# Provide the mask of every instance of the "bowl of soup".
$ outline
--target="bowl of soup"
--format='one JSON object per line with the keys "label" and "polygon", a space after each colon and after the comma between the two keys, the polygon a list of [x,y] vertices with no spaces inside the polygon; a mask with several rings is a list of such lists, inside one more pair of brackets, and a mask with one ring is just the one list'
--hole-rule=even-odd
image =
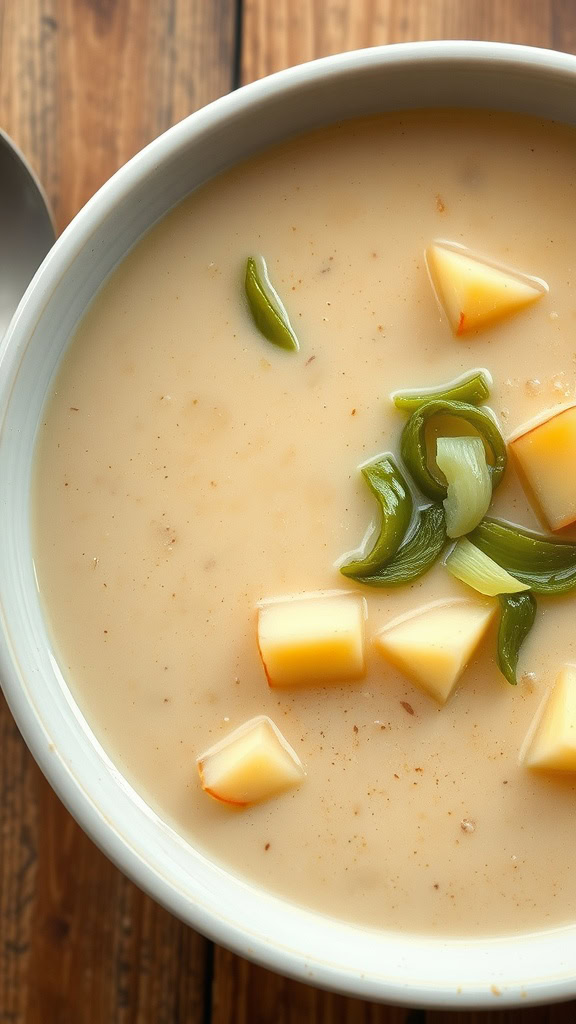
{"label": "bowl of soup", "polygon": [[82,826],[120,868],[180,918],[246,957],[305,981],[365,997],[410,1005],[493,1008],[572,997],[576,992],[576,869],[572,843],[576,788],[576,483],[576,371],[573,212],[576,192],[575,57],[509,45],[445,42],[402,45],[336,56],[275,75],[218,101],[170,130],[119,171],[74,219],[37,273],[2,344],[0,468],[3,532],[0,559],[3,688],[21,730],[46,776]]}

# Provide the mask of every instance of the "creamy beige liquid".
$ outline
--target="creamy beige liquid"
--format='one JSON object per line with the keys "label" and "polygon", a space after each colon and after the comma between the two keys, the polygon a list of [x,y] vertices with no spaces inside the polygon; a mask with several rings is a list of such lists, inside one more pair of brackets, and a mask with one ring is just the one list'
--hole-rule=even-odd
{"label": "creamy beige liquid", "polygon": [[[129,780],[183,836],[230,869],[296,902],[366,925],[459,935],[534,929],[576,920],[575,782],[530,774],[518,761],[525,734],[560,665],[576,658],[575,599],[540,602],[537,623],[522,653],[520,686],[511,688],[495,668],[493,635],[465,674],[457,695],[441,710],[370,649],[366,681],[335,688],[283,693],[269,691],[257,653],[254,606],[261,597],[346,585],[333,562],[360,542],[375,511],[357,470],[358,463],[396,446],[403,419],[387,399],[392,389],[440,383],[471,367],[488,366],[495,379],[491,403],[506,435],[545,408],[576,398],[576,133],[568,128],[500,114],[429,112],[389,116],[336,126],[273,150],[211,183],[174,210],[126,259],[90,308],[57,377],[39,441],[36,505],[38,578],[70,688],[99,739]],[[424,267],[423,249],[434,238],[447,238],[546,279],[551,294],[530,311],[479,335],[456,341],[438,310]],[[309,775],[299,790],[243,812],[230,811],[200,791],[195,756],[248,717],[269,713],[304,760]],[[262,252],[302,342],[297,357],[276,349],[258,336],[244,304],[242,278],[246,256]],[[464,590],[440,566],[411,588],[368,593],[369,634],[401,612]],[[496,511],[531,526],[536,520],[511,470],[495,501]]]}

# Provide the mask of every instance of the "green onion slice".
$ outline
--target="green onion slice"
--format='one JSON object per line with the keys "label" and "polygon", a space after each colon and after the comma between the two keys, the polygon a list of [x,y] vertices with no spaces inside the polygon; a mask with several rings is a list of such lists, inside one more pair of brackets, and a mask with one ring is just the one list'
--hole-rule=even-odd
{"label": "green onion slice", "polygon": [[528,530],[498,519],[485,518],[470,535],[470,540],[480,549],[535,592],[546,595],[563,595],[576,587],[576,544],[561,540],[549,538],[534,531]]}
{"label": "green onion slice", "polygon": [[379,534],[370,552],[361,559],[351,561],[342,566],[340,571],[346,576],[353,578],[377,571],[396,554],[409,526],[412,514],[412,496],[404,478],[391,455],[385,455],[376,462],[363,467],[361,471],[369,487],[378,501],[381,511],[381,522]]}
{"label": "green onion slice", "polygon": [[461,418],[474,427],[482,439],[491,450],[494,464],[489,467],[493,489],[500,483],[506,466],[507,458],[506,445],[492,416],[486,409],[476,407],[468,403],[441,399],[437,399],[428,402],[414,411],[407,422],[402,433],[401,446],[402,457],[416,483],[423,493],[436,501],[441,501],[447,496],[447,486],[445,480],[441,478],[429,467],[425,433],[427,424],[434,416],[443,414]]}
{"label": "green onion slice", "polygon": [[394,557],[380,569],[374,572],[353,577],[359,582],[370,586],[383,588],[397,586],[410,583],[427,572],[432,566],[440,554],[446,542],[445,514],[442,505],[429,505],[419,510],[416,516],[415,526],[410,537],[399,549]]}
{"label": "green onion slice", "polygon": [[515,578],[476,546],[468,538],[461,538],[450,553],[445,563],[446,567],[451,574],[483,595],[492,596],[521,592],[529,589],[528,585]]}
{"label": "green onion slice", "polygon": [[536,612],[536,600],[531,592],[500,595],[501,616],[498,634],[498,663],[501,671],[511,685],[517,685],[516,671],[520,648],[534,624]]}
{"label": "green onion slice", "polygon": [[491,502],[492,492],[492,485],[482,438],[465,436],[437,438],[437,464],[447,480],[447,496],[444,502],[448,538],[456,539],[468,533],[478,525],[485,515]]}
{"label": "green onion slice", "polygon": [[413,389],[403,390],[393,393],[391,397],[394,404],[398,409],[411,412],[430,400],[459,401],[475,405],[480,405],[488,399],[492,382],[492,378],[486,369],[478,369],[436,388],[427,390]]}
{"label": "green onion slice", "polygon": [[268,275],[266,263],[262,257],[251,257],[247,260],[245,276],[245,291],[254,322],[262,334],[273,344],[286,350],[299,351],[299,343],[292,327],[286,310],[279,296],[272,285]]}

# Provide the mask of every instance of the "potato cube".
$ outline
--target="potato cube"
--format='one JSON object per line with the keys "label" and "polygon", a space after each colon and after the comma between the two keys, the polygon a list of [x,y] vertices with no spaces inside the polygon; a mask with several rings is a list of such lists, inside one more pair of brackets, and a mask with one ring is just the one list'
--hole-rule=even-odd
{"label": "potato cube", "polygon": [[510,442],[510,449],[518,463],[522,474],[537,502],[551,530],[558,530],[576,521],[576,407],[571,407],[555,414]]}
{"label": "potato cube", "polygon": [[268,799],[300,784],[305,773],[297,754],[287,742],[271,719],[265,716],[259,716],[245,723],[200,756],[197,762],[202,788],[216,800],[236,806],[246,806]]}
{"label": "potato cube", "polygon": [[273,687],[300,687],[318,684],[331,684],[358,679],[363,676],[365,669],[364,641],[365,599],[354,593],[341,592],[304,595],[286,600],[266,602],[260,606],[258,620],[258,646],[269,684]]}
{"label": "potato cube", "polygon": [[576,666],[565,666],[560,673],[548,699],[535,731],[526,759],[527,766],[535,769],[565,772],[576,772]]}
{"label": "potato cube", "polygon": [[393,621],[376,636],[376,645],[386,658],[440,704],[444,704],[454,690],[471,657],[487,629],[496,609],[495,602],[484,602],[466,599],[455,599],[432,604]]}
{"label": "potato cube", "polygon": [[517,312],[541,298],[548,290],[544,282],[506,269],[494,266],[464,251],[435,243],[427,249],[427,262],[431,278],[440,302],[455,334],[460,335],[486,327]]}

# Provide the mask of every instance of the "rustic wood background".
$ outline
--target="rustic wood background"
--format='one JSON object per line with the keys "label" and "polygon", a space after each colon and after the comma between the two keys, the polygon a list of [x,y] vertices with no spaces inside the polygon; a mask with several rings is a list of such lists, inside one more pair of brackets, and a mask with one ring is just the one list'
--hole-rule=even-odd
{"label": "rustic wood background", "polygon": [[[156,135],[198,107],[245,82],[287,66],[338,51],[396,41],[432,38],[472,38],[509,41],[576,51],[576,0],[0,0],[0,124],[28,154],[47,190],[60,230],[114,170]],[[88,840],[52,793],[25,747],[3,702],[0,709],[0,1024],[575,1024],[576,1004],[503,1013],[469,1013],[405,1011],[323,993],[255,967],[210,943],[179,923],[126,880]]]}

